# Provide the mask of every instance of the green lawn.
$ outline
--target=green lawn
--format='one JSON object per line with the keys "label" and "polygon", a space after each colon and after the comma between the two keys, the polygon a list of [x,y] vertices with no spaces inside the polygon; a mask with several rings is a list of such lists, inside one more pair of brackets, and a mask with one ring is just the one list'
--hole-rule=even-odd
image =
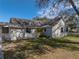
{"label": "green lawn", "polygon": [[79,42],[79,36],[67,36],[62,39],[64,39],[71,40],[69,41]]}

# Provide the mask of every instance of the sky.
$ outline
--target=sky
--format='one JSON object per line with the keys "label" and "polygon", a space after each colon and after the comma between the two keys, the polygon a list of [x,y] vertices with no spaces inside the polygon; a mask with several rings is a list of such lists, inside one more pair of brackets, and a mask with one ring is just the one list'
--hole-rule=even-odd
{"label": "sky", "polygon": [[[36,0],[0,0],[0,22],[7,22],[11,19],[9,18],[14,18],[12,17],[17,18],[30,19],[31,19],[36,16],[38,16],[45,17],[45,16],[49,18],[55,18],[53,17],[57,16],[57,14],[61,11],[59,10],[63,11],[64,9],[63,3],[59,5],[59,8],[57,9],[52,8],[54,9],[52,10],[55,12],[51,13],[49,12],[53,12],[50,10],[51,6],[47,7],[49,8],[41,9],[41,10],[36,6],[35,1]],[[79,6],[79,0],[78,3],[74,3],[77,5],[75,6]],[[70,7],[66,7],[69,8],[70,8]],[[71,8],[72,8],[73,7],[71,7]]]}
{"label": "sky", "polygon": [[38,10],[38,9],[35,3],[35,0],[0,0],[0,22],[6,22],[10,20],[10,18],[14,17],[17,18],[31,19],[36,16],[37,16],[38,12],[37,14]]}

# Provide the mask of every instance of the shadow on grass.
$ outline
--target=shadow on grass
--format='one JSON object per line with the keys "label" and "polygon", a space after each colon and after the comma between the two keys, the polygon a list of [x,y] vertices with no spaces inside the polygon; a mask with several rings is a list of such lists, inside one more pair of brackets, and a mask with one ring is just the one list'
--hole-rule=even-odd
{"label": "shadow on grass", "polygon": [[73,49],[73,51],[77,50],[78,52],[79,48],[79,45],[78,47],[79,43],[79,42],[69,41],[71,40],[60,38],[62,39],[49,38],[44,37],[34,40],[31,41],[32,43],[35,42],[33,43],[37,42],[43,45],[47,45],[52,47],[55,48],[65,48],[72,51]]}
{"label": "shadow on grass", "polygon": [[43,47],[37,44],[33,45],[25,46],[18,46],[14,49],[17,49],[13,51],[12,50],[4,51],[4,59],[29,59],[27,58],[31,57],[31,59],[35,59],[34,58],[33,56],[37,54],[37,55],[44,54],[45,54],[45,52],[43,48],[41,48]]}
{"label": "shadow on grass", "polygon": [[[21,43],[22,43],[22,45],[18,44],[20,45],[16,45],[18,46],[14,48],[17,50],[11,51],[13,50],[5,51],[4,52],[4,59],[28,59],[29,56],[33,59],[32,53],[34,55],[35,54],[39,54],[37,55],[41,54],[45,54],[46,50],[48,50],[48,48],[43,46],[45,45],[49,46],[55,49],[57,48],[61,48],[66,49],[72,51],[79,51],[79,45],[78,47],[79,43],[79,42],[74,42],[66,39],[60,38],[62,39],[51,38],[46,37],[42,37],[32,40],[24,40],[23,44],[22,41],[21,42],[19,41]],[[17,42],[16,41],[16,43],[17,43]],[[30,43],[27,43],[28,42]]]}
{"label": "shadow on grass", "polygon": [[24,52],[14,51],[4,51],[4,59],[25,59],[26,58]]}

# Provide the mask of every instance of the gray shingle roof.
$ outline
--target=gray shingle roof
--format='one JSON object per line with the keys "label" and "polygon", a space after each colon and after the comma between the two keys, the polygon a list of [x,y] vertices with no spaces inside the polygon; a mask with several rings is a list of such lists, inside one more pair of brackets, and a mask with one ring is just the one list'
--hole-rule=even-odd
{"label": "gray shingle roof", "polygon": [[30,20],[24,19],[15,18],[11,18],[9,23],[7,22],[0,22],[1,27],[2,26],[5,26],[17,28],[24,28],[29,27],[33,28],[40,27],[46,27],[48,24],[48,26],[52,26],[56,25],[61,18],[62,17],[57,17],[53,19],[52,19],[47,22],[38,22]]}
{"label": "gray shingle roof", "polygon": [[54,19],[50,19],[48,23],[49,25],[53,26],[57,24],[61,18],[62,17],[55,17]]}

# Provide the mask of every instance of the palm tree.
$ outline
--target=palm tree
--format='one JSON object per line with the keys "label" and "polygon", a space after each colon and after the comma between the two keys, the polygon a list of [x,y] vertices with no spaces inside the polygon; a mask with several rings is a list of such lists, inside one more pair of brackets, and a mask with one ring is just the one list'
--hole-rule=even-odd
{"label": "palm tree", "polygon": [[[76,11],[76,12],[79,17],[79,12],[73,0],[36,0],[37,3],[39,7],[43,7],[48,6],[48,4],[52,2],[53,7],[57,4],[61,3],[61,2],[65,1],[65,3],[70,3],[75,11]],[[77,1],[79,0],[74,0]]]}

